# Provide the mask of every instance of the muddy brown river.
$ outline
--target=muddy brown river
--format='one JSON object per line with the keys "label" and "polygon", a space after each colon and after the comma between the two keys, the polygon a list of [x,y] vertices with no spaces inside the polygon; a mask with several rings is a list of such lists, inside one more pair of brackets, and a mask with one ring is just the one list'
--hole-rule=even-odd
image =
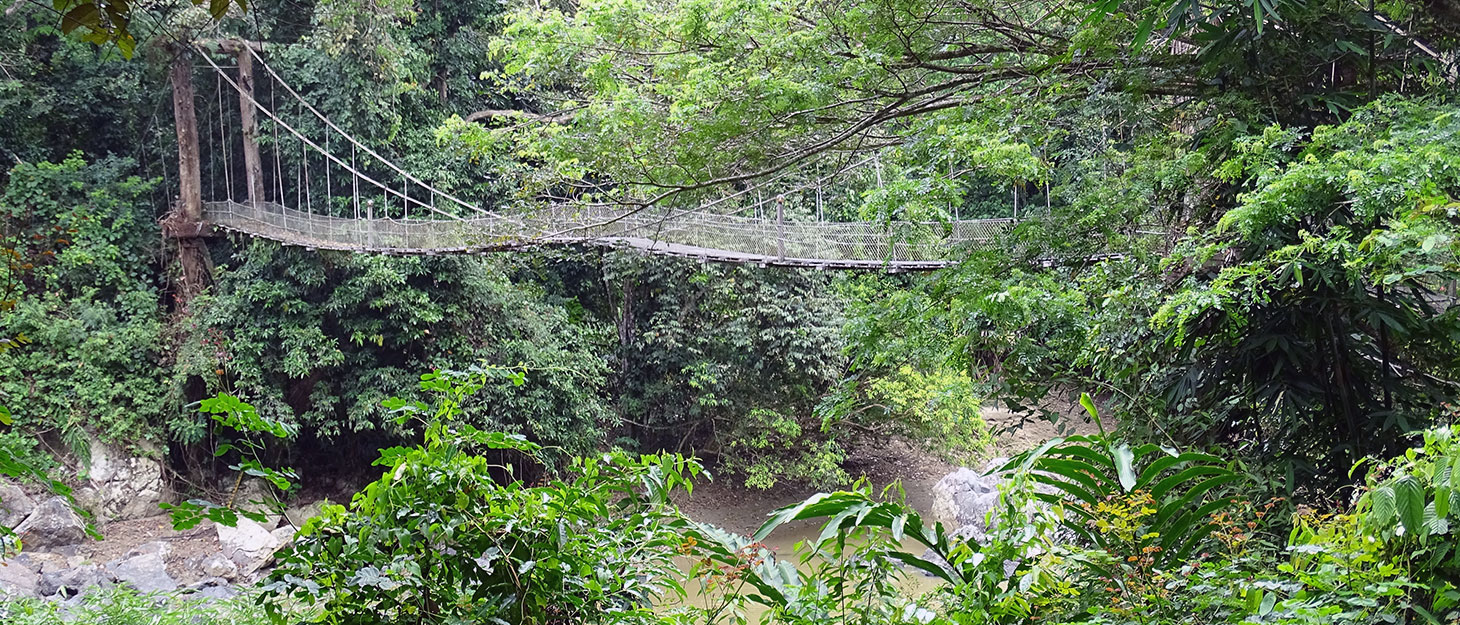
{"label": "muddy brown river", "polygon": [[[679,499],[682,508],[693,519],[745,535],[753,534],[773,511],[799,502],[820,491],[803,487],[782,487],[766,491],[748,489],[726,480],[697,485],[691,496]],[[908,450],[889,449],[887,457],[879,458],[864,467],[866,476],[879,488],[898,480],[906,492],[906,502],[926,517],[931,507],[931,490],[934,483],[955,467]],[[779,556],[799,565],[793,546],[802,541],[811,542],[820,534],[821,523],[813,520],[790,523],[778,528],[763,542]],[[918,596],[935,588],[939,582],[913,569],[904,569],[901,582],[909,596]],[[699,583],[691,582],[685,587],[689,595],[684,601],[704,608],[707,598],[700,594]],[[757,623],[766,610],[762,606],[751,605],[746,608],[750,623]],[[910,539],[903,542],[904,551],[921,555],[924,547]],[[681,601],[670,605],[683,605]]]}

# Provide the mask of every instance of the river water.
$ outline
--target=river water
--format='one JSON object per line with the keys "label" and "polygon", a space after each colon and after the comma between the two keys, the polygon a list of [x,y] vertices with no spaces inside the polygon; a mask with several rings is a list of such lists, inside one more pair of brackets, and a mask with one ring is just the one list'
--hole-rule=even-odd
{"label": "river water", "polygon": [[[693,519],[744,535],[753,534],[774,510],[797,503],[819,491],[814,489],[794,486],[762,491],[737,486],[732,479],[697,485],[692,495],[680,499],[681,508]],[[866,469],[867,476],[878,489],[895,481],[901,484],[906,493],[906,503],[928,518],[932,485],[954,467],[915,453],[903,455],[890,450],[897,459],[891,462],[882,459]],[[789,523],[778,528],[763,543],[781,558],[785,558],[803,568],[794,552],[796,543],[814,541],[821,533],[821,522],[812,520]],[[939,582],[914,569],[906,569],[900,583],[909,596],[918,596],[934,589]],[[700,592],[699,583],[691,582],[684,588],[689,594],[685,600],[689,605],[704,606],[707,599]],[[920,556],[925,548],[914,540],[903,540],[903,550]],[[763,607],[752,605],[747,610],[751,623],[757,623],[765,611]]]}

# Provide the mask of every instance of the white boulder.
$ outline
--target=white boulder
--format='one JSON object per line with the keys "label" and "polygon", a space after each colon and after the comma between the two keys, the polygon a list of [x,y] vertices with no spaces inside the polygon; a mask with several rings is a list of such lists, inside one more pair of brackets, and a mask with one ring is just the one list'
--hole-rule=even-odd
{"label": "white boulder", "polygon": [[239,518],[235,527],[230,527],[220,524],[215,524],[223,555],[239,566],[243,566],[273,553],[281,542],[267,529],[258,523],[246,518]]}

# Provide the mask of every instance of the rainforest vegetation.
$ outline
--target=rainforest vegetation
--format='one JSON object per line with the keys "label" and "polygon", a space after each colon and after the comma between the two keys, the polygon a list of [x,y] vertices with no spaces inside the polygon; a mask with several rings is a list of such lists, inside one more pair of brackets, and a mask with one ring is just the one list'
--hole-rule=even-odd
{"label": "rainforest vegetation", "polygon": [[[0,609],[7,622],[52,623],[79,615],[102,622],[551,623],[1262,623],[1460,623],[1460,408],[1460,199],[1460,5],[1452,0],[1098,0],[1072,3],[1047,0],[254,0],[15,0],[0,16],[0,473],[66,495],[95,441],[160,456],[183,498],[169,509],[180,528],[262,514],[228,494],[243,473],[269,480],[282,495],[349,475],[364,489],[309,521],[258,588],[233,602],[205,607],[116,591],[79,609],[18,601]],[[925,272],[844,272],[712,263],[585,246],[541,247],[496,254],[398,256],[315,250],[228,233],[206,238],[207,284],[190,283],[185,245],[164,223],[179,202],[179,156],[170,69],[189,59],[204,151],[232,142],[220,109],[230,88],[201,58],[232,68],[236,60],[201,42],[248,40],[338,129],[446,193],[513,210],[576,202],[633,214],[700,204],[811,165],[875,158],[876,185],[817,186],[819,219],[898,227],[975,218],[1017,218],[1003,246],[955,250],[951,267]],[[1058,438],[1010,459],[987,535],[976,538],[939,525],[846,469],[853,448],[899,438],[957,465],[983,461],[997,432],[980,414],[996,404],[1032,421],[1068,422],[1072,406],[1098,420],[1100,434]],[[673,503],[711,475],[754,491],[794,482],[828,491],[774,515],[750,537],[694,522]],[[760,542],[776,526],[806,518],[827,524],[818,542],[777,554]],[[322,159],[286,158],[275,170],[328,180]],[[233,189],[226,173],[204,170],[204,190]],[[907,591],[906,576],[938,579],[929,593]],[[278,149],[277,128],[266,119],[259,140]],[[321,202],[347,217],[344,195]]]}

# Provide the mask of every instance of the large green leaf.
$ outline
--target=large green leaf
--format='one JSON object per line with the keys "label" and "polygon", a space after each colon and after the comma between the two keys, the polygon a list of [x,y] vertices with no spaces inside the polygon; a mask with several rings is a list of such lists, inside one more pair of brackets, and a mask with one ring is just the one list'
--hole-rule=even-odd
{"label": "large green leaf", "polygon": [[763,540],[777,527],[785,523],[799,518],[807,510],[834,496],[830,493],[818,493],[797,504],[779,509],[773,512],[770,517],[754,534],[753,538],[758,541]]}
{"label": "large green leaf", "polygon": [[1423,528],[1422,537],[1435,536],[1448,534],[1450,529],[1450,524],[1448,520],[1438,515],[1437,508],[1436,501],[1428,504],[1424,510],[1423,521]]}
{"label": "large green leaf", "polygon": [[1067,492],[1084,502],[1092,504],[1110,492],[1113,486],[1103,474],[1094,467],[1082,461],[1056,458],[1045,458],[1036,465],[1039,470],[1048,473],[1037,478],[1043,483],[1049,484]]}
{"label": "large green leaf", "polygon": [[[1108,451],[1108,445],[1103,441],[1089,437],[1070,437],[1067,441],[1072,444],[1062,445],[1055,450],[1059,455],[1073,456],[1081,458],[1096,465],[1103,466],[1110,469],[1115,469],[1115,463]],[[1097,446],[1103,450],[1097,451]]]}
{"label": "large green leaf", "polygon": [[1385,485],[1372,489],[1368,495],[1370,508],[1367,520],[1373,527],[1383,527],[1391,524],[1395,519],[1397,511],[1395,503],[1395,494],[1392,486]]}
{"label": "large green leaf", "polygon": [[899,551],[889,551],[886,555],[907,565],[918,569],[950,584],[957,584],[964,583],[962,579],[936,563],[908,553]]}
{"label": "large green leaf", "polygon": [[1162,561],[1173,562],[1185,559],[1197,545],[1207,538],[1216,526],[1209,523],[1192,528],[1199,522],[1204,522],[1214,513],[1232,504],[1229,500],[1219,499],[1207,503],[1196,509],[1179,517],[1170,525],[1162,528]]}
{"label": "large green leaf", "polygon": [[1222,467],[1216,467],[1209,465],[1194,465],[1186,468],[1162,479],[1151,488],[1151,493],[1154,498],[1161,499],[1174,489],[1181,487],[1186,487],[1204,476],[1215,475],[1231,474],[1231,471]]}
{"label": "large green leaf", "polygon": [[62,16],[61,29],[63,33],[69,34],[77,29],[82,27],[95,28],[101,27],[100,20],[101,14],[97,5],[92,2],[85,2],[74,7]]}
{"label": "large green leaf", "polygon": [[1405,476],[1393,483],[1394,495],[1394,503],[1401,522],[1406,531],[1419,536],[1424,536],[1424,514],[1426,503],[1425,494],[1418,480],[1411,476]]}
{"label": "large green leaf", "polygon": [[1142,470],[1140,477],[1136,485],[1136,489],[1145,489],[1149,488],[1152,482],[1159,478],[1162,473],[1184,461],[1181,455],[1173,452],[1171,452],[1166,455],[1153,461]]}
{"label": "large green leaf", "polygon": [[1242,476],[1233,472],[1223,472],[1215,475],[1187,489],[1182,495],[1163,504],[1157,516],[1157,522],[1163,522],[1183,510],[1194,504],[1209,492],[1219,487],[1240,481]]}
{"label": "large green leaf", "polygon": [[1036,462],[1043,458],[1048,451],[1064,443],[1067,439],[1060,437],[1046,441],[1038,447],[1015,456],[999,468],[999,472],[1006,472],[1016,470],[1020,468],[1029,468]]}

